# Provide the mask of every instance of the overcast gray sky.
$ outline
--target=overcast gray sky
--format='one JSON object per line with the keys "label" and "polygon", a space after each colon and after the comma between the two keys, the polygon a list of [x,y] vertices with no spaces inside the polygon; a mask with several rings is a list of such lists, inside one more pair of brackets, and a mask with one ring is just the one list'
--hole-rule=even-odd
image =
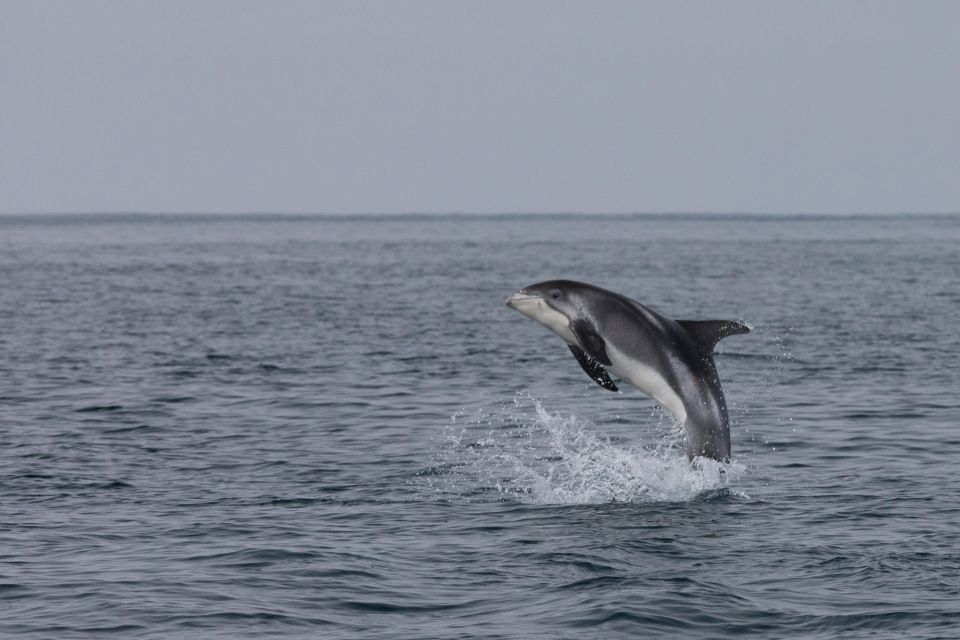
{"label": "overcast gray sky", "polygon": [[0,1],[0,211],[491,211],[710,211],[867,212],[960,210],[960,2],[809,1],[784,2],[342,1]]}

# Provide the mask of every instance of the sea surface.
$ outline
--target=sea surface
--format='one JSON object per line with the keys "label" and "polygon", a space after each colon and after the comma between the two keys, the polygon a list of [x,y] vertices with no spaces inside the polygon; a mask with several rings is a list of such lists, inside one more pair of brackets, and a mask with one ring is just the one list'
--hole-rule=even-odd
{"label": "sea surface", "polygon": [[[66,215],[0,217],[0,636],[14,638],[745,638],[958,638],[960,622],[960,217],[937,216],[240,216]],[[589,381],[559,338],[504,305],[505,296],[533,282],[562,276],[620,291],[677,319],[742,319],[755,330],[719,343],[717,361],[732,416],[733,461],[725,468],[687,463],[682,432],[653,402],[628,385],[612,394]]]}

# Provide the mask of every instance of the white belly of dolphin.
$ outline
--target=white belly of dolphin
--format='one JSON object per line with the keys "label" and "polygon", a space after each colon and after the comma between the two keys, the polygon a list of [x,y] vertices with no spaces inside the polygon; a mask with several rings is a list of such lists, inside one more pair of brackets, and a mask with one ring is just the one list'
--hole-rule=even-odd
{"label": "white belly of dolphin", "polygon": [[681,399],[662,376],[654,369],[637,360],[626,355],[608,342],[605,347],[612,364],[609,368],[616,376],[628,382],[654,399],[671,413],[680,424],[684,423],[688,415]]}

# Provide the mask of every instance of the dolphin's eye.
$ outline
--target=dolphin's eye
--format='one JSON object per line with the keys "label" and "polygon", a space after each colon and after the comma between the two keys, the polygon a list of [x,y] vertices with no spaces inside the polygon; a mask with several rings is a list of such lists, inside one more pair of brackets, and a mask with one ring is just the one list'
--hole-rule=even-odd
{"label": "dolphin's eye", "polygon": [[561,291],[557,289],[553,289],[550,293],[550,297],[555,300],[556,300],[560,299],[561,295]]}

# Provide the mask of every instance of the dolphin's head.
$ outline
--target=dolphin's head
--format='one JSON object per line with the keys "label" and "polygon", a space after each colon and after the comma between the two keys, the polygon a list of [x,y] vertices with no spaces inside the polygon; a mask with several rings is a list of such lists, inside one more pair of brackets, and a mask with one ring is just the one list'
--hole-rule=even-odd
{"label": "dolphin's head", "polygon": [[577,319],[583,314],[584,304],[580,283],[564,280],[552,280],[528,286],[506,298],[506,305],[539,322],[571,344],[578,344],[570,326]]}

